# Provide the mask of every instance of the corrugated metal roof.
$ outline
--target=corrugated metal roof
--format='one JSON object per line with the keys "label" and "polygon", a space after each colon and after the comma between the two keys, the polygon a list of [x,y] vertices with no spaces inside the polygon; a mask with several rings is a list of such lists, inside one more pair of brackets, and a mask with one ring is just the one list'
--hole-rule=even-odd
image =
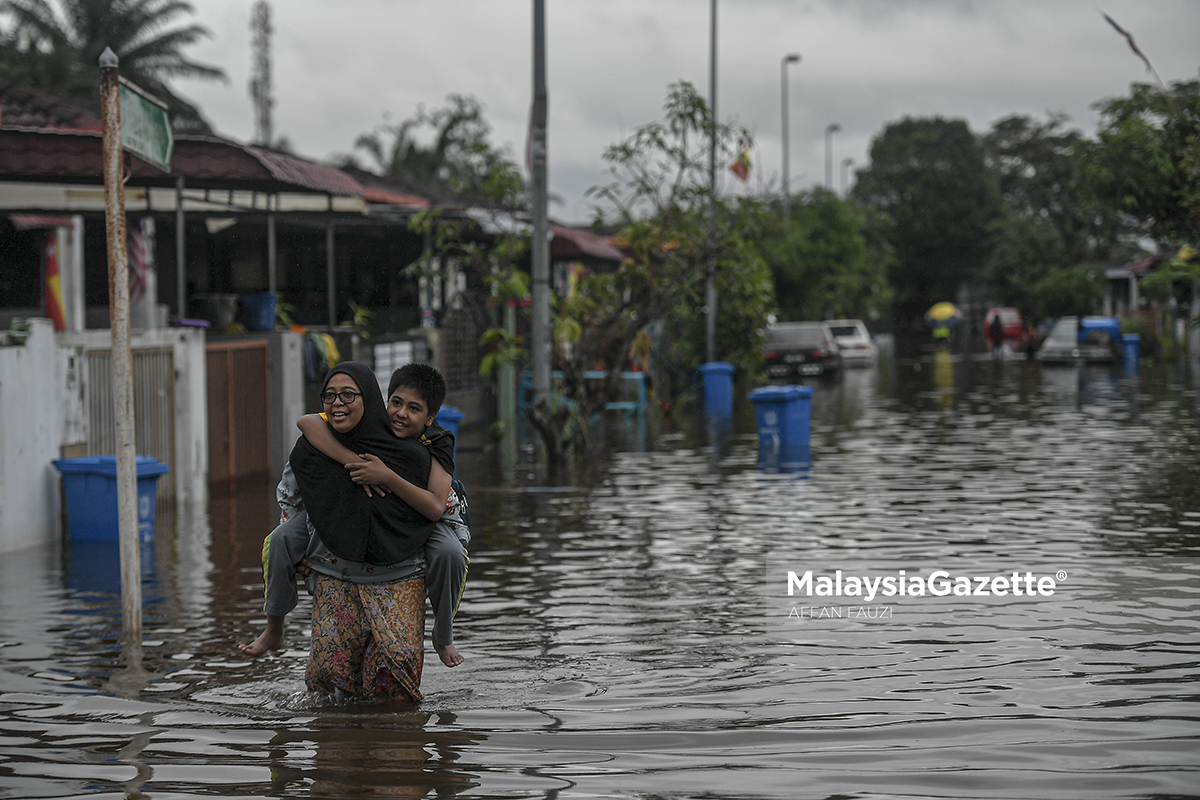
{"label": "corrugated metal roof", "polygon": [[551,242],[551,257],[556,258],[582,257],[619,263],[624,259],[624,253],[606,239],[587,230],[575,229],[551,223],[549,227],[554,236]]}
{"label": "corrugated metal roof", "polygon": [[[136,159],[129,159],[130,177],[140,184],[160,185],[173,183],[175,177],[182,175],[190,188],[229,188],[262,191],[306,191],[333,195],[363,197],[366,189],[354,179],[337,169],[299,158],[211,137],[180,135],[176,140],[170,176]],[[100,132],[38,129],[19,126],[0,125],[0,178],[19,181],[46,180],[87,183],[102,183],[102,138]]]}
{"label": "corrugated metal roof", "polygon": [[302,159],[297,157],[250,146],[234,145],[243,149],[259,160],[278,181],[326,193],[340,195],[365,196],[365,188],[355,179],[338,169]]}
{"label": "corrugated metal roof", "polygon": [[380,187],[366,184],[364,188],[366,202],[409,207],[429,208],[430,203],[428,199],[414,195],[394,191]]}
{"label": "corrugated metal roof", "polygon": [[103,128],[97,109],[87,109],[37,89],[18,86],[0,86],[0,124],[47,129],[67,129],[99,131]]}

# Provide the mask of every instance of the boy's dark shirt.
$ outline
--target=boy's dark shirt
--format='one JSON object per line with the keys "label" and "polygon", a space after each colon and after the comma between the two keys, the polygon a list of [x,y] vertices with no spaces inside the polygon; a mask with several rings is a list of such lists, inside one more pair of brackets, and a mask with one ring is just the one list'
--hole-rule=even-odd
{"label": "boy's dark shirt", "polygon": [[454,457],[455,443],[454,435],[448,430],[442,427],[435,421],[429,425],[419,439],[427,447],[432,458],[438,461],[448,474],[453,475],[455,471]]}

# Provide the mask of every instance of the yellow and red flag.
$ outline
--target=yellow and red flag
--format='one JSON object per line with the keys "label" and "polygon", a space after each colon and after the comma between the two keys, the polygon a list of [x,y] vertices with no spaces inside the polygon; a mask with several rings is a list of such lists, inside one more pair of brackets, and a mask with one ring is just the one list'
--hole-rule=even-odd
{"label": "yellow and red flag", "polygon": [[730,168],[731,172],[742,181],[747,182],[751,166],[750,154],[748,149],[743,149],[735,159]]}
{"label": "yellow and red flag", "polygon": [[52,320],[56,331],[66,331],[66,324],[64,306],[59,268],[59,259],[56,230],[51,228],[46,235],[45,258],[45,312],[47,317]]}

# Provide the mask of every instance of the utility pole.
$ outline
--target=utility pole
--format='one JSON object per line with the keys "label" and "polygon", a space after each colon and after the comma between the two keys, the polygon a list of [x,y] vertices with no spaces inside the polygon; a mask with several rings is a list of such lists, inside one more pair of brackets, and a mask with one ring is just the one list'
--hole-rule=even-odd
{"label": "utility pole", "polygon": [[715,285],[716,256],[715,251],[717,205],[716,200],[717,115],[717,0],[710,0],[710,152],[709,165],[710,217],[709,221],[710,243],[714,248],[708,268],[708,273],[705,286],[706,320],[706,361],[710,363],[717,359],[716,344],[717,310],[718,297]]}
{"label": "utility pole", "polygon": [[103,164],[110,307],[112,381],[112,398],[115,422],[119,552],[120,556],[123,630],[126,643],[140,645],[142,630],[141,574],[137,503],[135,425],[129,330],[129,274],[126,245],[125,201],[119,89],[118,58],[107,46],[99,59],[101,103]]}
{"label": "utility pole", "polygon": [[530,155],[533,229],[531,246],[532,274],[532,325],[531,358],[533,374],[534,406],[548,409],[551,385],[550,291],[548,224],[547,215],[547,126],[548,104],[545,63],[545,0],[533,0],[533,101],[530,130]]}

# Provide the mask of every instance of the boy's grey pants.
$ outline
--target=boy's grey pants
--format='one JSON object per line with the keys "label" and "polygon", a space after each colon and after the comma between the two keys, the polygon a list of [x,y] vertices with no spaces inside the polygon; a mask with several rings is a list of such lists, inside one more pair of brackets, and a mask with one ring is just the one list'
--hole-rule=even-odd
{"label": "boy's grey pants", "polygon": [[[464,542],[456,531],[461,529],[464,536],[469,537],[465,527],[438,520],[425,544],[426,571],[425,578],[426,591],[434,614],[433,640],[436,645],[445,646],[453,643],[453,619],[462,596],[469,562]],[[264,610],[268,615],[284,616],[294,609],[298,602],[298,585],[296,567],[307,555],[317,540],[308,533],[306,513],[299,513],[273,530],[264,541],[262,557],[265,595]]]}

